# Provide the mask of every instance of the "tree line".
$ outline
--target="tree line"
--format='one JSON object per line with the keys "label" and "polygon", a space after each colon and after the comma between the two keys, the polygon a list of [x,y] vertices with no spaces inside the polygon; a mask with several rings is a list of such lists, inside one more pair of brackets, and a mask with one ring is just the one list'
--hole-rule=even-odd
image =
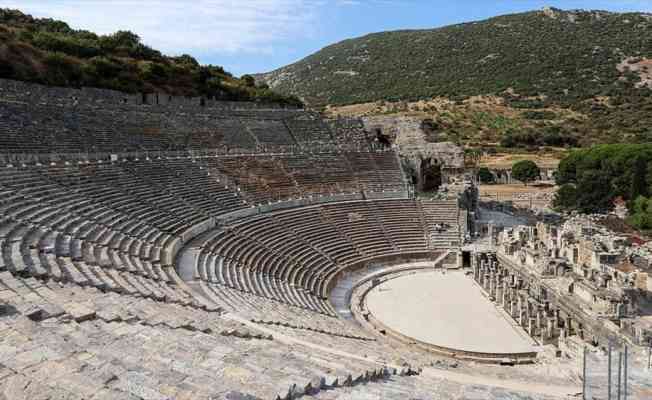
{"label": "tree line", "polygon": [[561,211],[578,211],[584,213],[604,213],[613,209],[615,199],[620,197],[626,201],[630,212],[628,222],[639,228],[646,229],[652,228],[652,204],[650,200],[652,179],[652,144],[620,144],[600,145],[573,151],[561,161],[555,178],[559,188],[554,200],[554,207]]}

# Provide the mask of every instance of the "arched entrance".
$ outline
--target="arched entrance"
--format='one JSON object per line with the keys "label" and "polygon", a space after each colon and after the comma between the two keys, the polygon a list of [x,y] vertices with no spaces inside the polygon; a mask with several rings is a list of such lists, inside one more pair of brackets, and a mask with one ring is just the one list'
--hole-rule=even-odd
{"label": "arched entrance", "polygon": [[437,159],[427,158],[422,160],[421,159],[420,172],[421,170],[420,183],[420,190],[423,192],[434,192],[438,190],[442,183],[442,166]]}

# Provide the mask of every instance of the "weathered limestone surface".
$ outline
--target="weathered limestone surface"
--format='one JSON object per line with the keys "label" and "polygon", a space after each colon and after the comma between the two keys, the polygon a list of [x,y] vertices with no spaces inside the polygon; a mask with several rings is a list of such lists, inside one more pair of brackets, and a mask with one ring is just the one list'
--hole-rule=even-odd
{"label": "weathered limestone surface", "polygon": [[384,135],[388,137],[398,146],[401,156],[414,162],[428,158],[432,158],[436,160],[446,168],[451,168],[456,169],[464,167],[464,153],[462,148],[450,142],[442,142],[434,143],[428,140],[428,136],[422,127],[423,120],[421,118],[409,117],[402,117],[376,116],[363,118],[364,125],[367,130],[373,133],[379,130]]}
{"label": "weathered limestone surface", "polygon": [[[387,142],[397,148],[406,174],[416,185],[417,190],[429,191],[441,184],[449,184],[458,180],[464,172],[464,152],[462,148],[450,142],[440,142],[436,132],[428,132],[427,124],[420,118],[404,116],[394,117],[386,116],[363,117],[364,126],[370,137],[376,137],[379,142]],[[433,168],[439,171],[440,180],[429,175]]]}

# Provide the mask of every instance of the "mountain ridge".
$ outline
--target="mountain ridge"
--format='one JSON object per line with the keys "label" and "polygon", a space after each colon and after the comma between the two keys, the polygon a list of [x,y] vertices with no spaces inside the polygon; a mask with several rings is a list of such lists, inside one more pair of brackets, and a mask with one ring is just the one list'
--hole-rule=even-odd
{"label": "mountain ridge", "polygon": [[618,13],[595,10],[562,10],[554,8],[540,10],[500,16],[438,28],[373,33],[333,44],[297,62],[271,72],[256,75],[256,79],[285,94],[297,95],[310,106],[317,108],[374,102],[412,102],[442,97],[461,102],[475,96],[498,96],[515,109],[531,110],[559,107],[588,115],[587,122],[572,122],[570,126],[580,138],[589,137],[587,142],[604,142],[616,134],[620,140],[652,141],[650,112],[652,105],[652,13]]}

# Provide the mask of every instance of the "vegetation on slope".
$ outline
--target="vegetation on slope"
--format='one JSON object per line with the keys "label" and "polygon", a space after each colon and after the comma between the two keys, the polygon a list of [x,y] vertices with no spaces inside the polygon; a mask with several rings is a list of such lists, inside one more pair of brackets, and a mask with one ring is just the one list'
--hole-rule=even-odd
{"label": "vegetation on slope", "polygon": [[[549,132],[521,131],[517,125],[511,133],[502,132],[507,144],[556,143],[569,146],[599,142],[630,141],[647,141],[652,139],[652,81],[650,73],[652,54],[652,15],[637,13],[620,14],[594,11],[547,10],[502,16],[482,21],[429,30],[412,30],[378,33],[334,44],[292,65],[257,77],[284,93],[296,94],[313,106],[356,104],[377,101],[411,101],[443,97],[456,103],[475,95],[493,95],[502,98],[510,109],[523,111],[523,119],[552,127]],[[586,117],[562,119],[565,132],[556,132],[553,124],[544,122],[555,117],[549,112],[551,108],[563,109]]]}
{"label": "vegetation on slope", "polygon": [[[327,115],[355,116],[392,115],[421,118],[438,141],[447,141],[463,144],[468,147],[501,147],[505,150],[538,149],[543,146],[552,147],[574,147],[584,141],[573,125],[573,121],[584,121],[588,117],[574,111],[558,107],[543,109],[520,109],[512,107],[502,98],[495,96],[475,96],[466,100],[455,102],[440,98],[415,102],[380,102],[343,106],[328,106]],[[532,119],[532,115],[540,116]]]}
{"label": "vegetation on slope", "polygon": [[[612,144],[595,146],[587,149],[576,150],[560,162],[556,178],[557,183],[560,187],[554,200],[554,204],[557,209],[568,211],[577,210],[584,213],[603,212],[610,210],[616,198],[621,197],[628,202],[631,210],[635,213],[648,209],[646,201],[651,192],[652,180],[652,144]],[[649,220],[652,224],[652,207],[650,207],[650,216]],[[635,217],[630,221],[637,225]]]}
{"label": "vegetation on slope", "polygon": [[118,90],[131,93],[140,92],[164,92],[175,95],[203,96],[225,100],[273,102],[297,105],[301,103],[296,97],[280,95],[265,85],[257,85],[251,75],[237,79],[221,67],[212,65],[202,66],[191,56],[168,57],[142,43],[137,35],[128,31],[120,31],[110,35],[98,35],[88,31],[71,29],[65,22],[49,19],[37,19],[16,10],[0,9],[0,78],[35,82],[49,85],[79,87],[84,86]]}

